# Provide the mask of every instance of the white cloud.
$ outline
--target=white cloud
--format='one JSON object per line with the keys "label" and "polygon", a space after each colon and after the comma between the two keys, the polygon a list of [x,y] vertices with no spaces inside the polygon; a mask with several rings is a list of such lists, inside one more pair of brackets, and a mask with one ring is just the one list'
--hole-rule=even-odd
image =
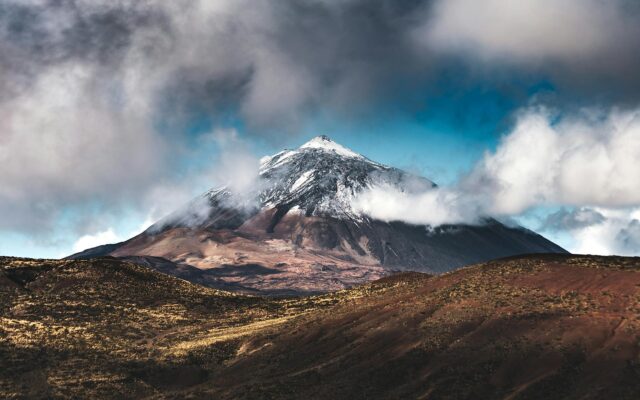
{"label": "white cloud", "polygon": [[[211,157],[209,165],[197,174],[192,174],[189,178],[176,183],[169,182],[156,185],[147,195],[144,203],[151,207],[151,211],[148,217],[158,222],[156,229],[178,217],[182,224],[197,225],[208,219],[211,209],[210,197],[201,196],[203,190],[226,188],[233,194],[230,198],[223,197],[222,201],[229,201],[226,205],[232,208],[247,210],[254,210],[258,205],[258,195],[265,182],[259,179],[259,158],[253,155],[247,142],[240,137],[235,129],[217,129],[207,134],[203,134],[199,139],[199,144],[207,148],[215,147],[216,151]],[[202,188],[200,192],[194,192],[194,188]]]}
{"label": "white cloud", "polygon": [[495,59],[528,63],[540,61],[555,60],[574,62],[608,52],[627,41],[628,36],[639,32],[638,28],[626,14],[623,1],[575,0],[487,0],[483,1],[467,0],[440,0],[435,3],[430,16],[416,33],[417,38],[442,51],[453,52],[461,51],[488,60]]}
{"label": "white cloud", "polygon": [[387,183],[374,186],[354,198],[353,205],[354,210],[384,221],[396,221],[400,220],[414,224],[425,224],[433,226],[438,226],[444,224],[467,223],[474,223],[478,222],[479,215],[472,200],[457,191],[444,188],[431,188],[427,190],[415,192],[409,191],[404,187],[392,186]]}
{"label": "white cloud", "polygon": [[110,227],[104,230],[94,233],[84,235],[78,238],[72,245],[72,251],[61,254],[60,257],[64,257],[74,253],[105,244],[111,244],[120,242],[140,233],[147,229],[154,221],[150,214],[139,226],[134,229],[123,234],[118,234],[114,228]]}
{"label": "white cloud", "polygon": [[488,153],[470,175],[463,181],[462,188],[468,191],[483,191],[489,199],[486,209],[491,214],[517,214],[531,207],[544,204],[559,204],[581,206],[625,207],[640,204],[640,169],[638,163],[640,159],[640,110],[626,111],[611,110],[607,113],[585,111],[580,114],[560,118],[545,109],[531,108],[521,113],[512,132],[505,136],[494,153]]}
{"label": "white cloud", "polygon": [[81,237],[74,243],[72,248],[74,252],[79,252],[84,250],[90,248],[106,244],[114,243],[124,240],[114,232],[112,228],[107,229],[107,230],[93,234],[85,235]]}
{"label": "white cloud", "polygon": [[398,220],[416,224],[438,225],[452,223],[478,223],[483,216],[511,217],[540,206],[561,205],[580,208],[571,212],[556,213],[550,217],[557,230],[565,229],[573,234],[575,245],[571,250],[582,253],[635,255],[640,253],[640,140],[640,110],[625,111],[613,110],[606,112],[584,111],[576,115],[560,117],[543,108],[533,107],[521,112],[512,130],[502,139],[494,152],[487,152],[471,172],[456,185],[419,191],[377,185],[354,199],[354,207],[364,213],[385,220]]}
{"label": "white cloud", "polygon": [[27,229],[33,226],[40,230],[46,230],[50,219],[63,206],[98,198],[136,192],[146,187],[158,172],[159,162],[163,159],[164,142],[152,132],[149,118],[134,104],[112,104],[116,99],[105,98],[94,92],[95,96],[87,96],[87,91],[93,91],[95,86],[110,86],[110,82],[95,82],[92,67],[79,65],[65,65],[40,75],[29,92],[22,93],[11,102],[0,107],[0,163],[2,170],[0,177],[0,211],[4,217],[0,226]]}
{"label": "white cloud", "polygon": [[260,162],[258,157],[252,154],[247,143],[241,139],[235,129],[219,129],[202,138],[202,140],[212,140],[216,143],[219,150],[218,156],[213,164],[209,174],[211,181],[217,183],[218,185],[227,187],[238,196],[249,197],[257,191],[259,183],[258,178]]}
{"label": "white cloud", "polygon": [[604,216],[605,220],[599,223],[569,230],[573,237],[575,244],[570,250],[575,253],[590,254],[617,255],[636,256],[640,255],[640,208],[624,209],[613,209],[597,208],[596,211]]}

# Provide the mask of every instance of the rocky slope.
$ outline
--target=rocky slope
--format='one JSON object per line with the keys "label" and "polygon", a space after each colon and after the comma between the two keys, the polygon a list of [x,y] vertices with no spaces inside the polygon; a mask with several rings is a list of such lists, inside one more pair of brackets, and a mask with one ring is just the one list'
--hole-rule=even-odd
{"label": "rocky slope", "polygon": [[634,258],[553,255],[539,255],[499,260],[436,276],[407,272],[341,292],[314,297],[279,299],[234,295],[185,282],[138,265],[107,258],[84,261],[37,260],[0,258],[0,398],[87,398],[346,399],[637,399],[640,394],[640,259]]}
{"label": "rocky slope", "polygon": [[423,190],[435,187],[433,182],[372,161],[332,141],[325,136],[320,136],[293,150],[287,150],[262,159],[259,175],[254,188],[247,193],[236,193],[225,187],[211,190],[157,223],[141,234],[123,243],[88,250],[70,257],[83,258],[104,255],[131,257],[150,266],[159,260],[164,271],[171,272],[170,263],[175,263],[174,274],[189,280],[192,274],[186,274],[185,269],[198,268],[198,281],[212,287],[233,288],[240,291],[276,294],[321,292],[340,289],[379,278],[393,271],[406,270],[434,273],[445,272],[461,266],[494,258],[524,253],[565,252],[559,246],[526,229],[508,227],[490,218],[477,226],[459,225],[434,228],[375,220],[359,213],[353,206],[353,198],[366,189],[379,184],[391,185],[405,191]]}

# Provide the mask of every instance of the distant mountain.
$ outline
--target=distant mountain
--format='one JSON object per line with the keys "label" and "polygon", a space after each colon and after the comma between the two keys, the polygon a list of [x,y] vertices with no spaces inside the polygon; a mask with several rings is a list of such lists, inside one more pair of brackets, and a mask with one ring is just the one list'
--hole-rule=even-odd
{"label": "distant mountain", "polygon": [[263,158],[255,188],[247,193],[236,193],[228,187],[212,189],[175,212],[159,221],[141,234],[121,243],[87,250],[68,257],[75,259],[109,255],[129,258],[184,278],[210,286],[247,292],[275,294],[312,293],[340,289],[382,277],[393,271],[406,270],[433,273],[441,273],[466,265],[506,256],[528,253],[567,253],[564,249],[535,233],[520,227],[508,227],[493,219],[487,219],[480,225],[448,225],[435,228],[376,220],[356,212],[352,206],[353,198],[367,188],[383,183],[405,190],[420,190],[437,186],[432,181],[373,161],[334,142],[325,136],[318,136],[295,150],[287,150]]}

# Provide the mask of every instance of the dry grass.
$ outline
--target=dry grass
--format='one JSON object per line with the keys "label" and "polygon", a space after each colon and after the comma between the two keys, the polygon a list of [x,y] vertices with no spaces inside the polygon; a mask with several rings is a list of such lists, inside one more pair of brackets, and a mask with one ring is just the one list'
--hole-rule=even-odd
{"label": "dry grass", "polygon": [[127,394],[137,394],[129,397],[158,395],[159,390],[148,382],[163,376],[165,370],[200,370],[204,366],[212,371],[221,366],[223,361],[234,356],[239,346],[238,339],[269,331],[299,316],[314,310],[324,309],[349,298],[366,295],[371,289],[338,292],[325,296],[273,299],[237,295],[192,284],[137,265],[110,259],[86,261],[33,260],[2,257],[0,263],[0,398],[43,397],[96,397],[119,398]]}
{"label": "dry grass", "polygon": [[[403,274],[347,290],[312,297],[275,299],[236,295],[195,285],[136,265],[106,258],[90,261],[35,260],[0,257],[0,398],[365,398],[571,398],[569,390],[588,375],[589,362],[600,360],[625,383],[640,377],[640,279],[638,259],[613,257],[536,256],[495,261],[436,277],[419,274]],[[619,385],[618,398],[623,398],[638,386]],[[592,377],[584,386],[599,380]]]}

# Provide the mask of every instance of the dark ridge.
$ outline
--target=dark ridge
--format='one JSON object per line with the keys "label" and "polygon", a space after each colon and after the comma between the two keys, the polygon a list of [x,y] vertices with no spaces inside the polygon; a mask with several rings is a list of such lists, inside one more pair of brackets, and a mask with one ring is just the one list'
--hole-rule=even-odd
{"label": "dark ridge", "polygon": [[276,206],[276,211],[271,220],[266,230],[267,233],[274,233],[275,228],[277,225],[292,207],[292,204],[285,204]]}
{"label": "dark ridge", "polygon": [[117,243],[113,244],[109,244],[103,245],[88,249],[82,251],[65,257],[65,259],[75,260],[96,258],[106,256],[120,247],[127,243],[127,241]]}

